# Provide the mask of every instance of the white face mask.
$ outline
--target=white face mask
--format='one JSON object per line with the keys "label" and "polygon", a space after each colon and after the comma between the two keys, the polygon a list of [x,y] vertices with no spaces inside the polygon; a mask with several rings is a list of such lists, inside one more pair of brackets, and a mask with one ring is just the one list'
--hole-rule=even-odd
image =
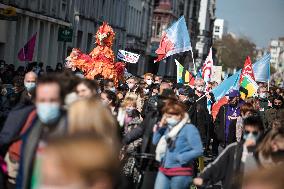
{"label": "white face mask", "polygon": [[143,89],[145,95],[146,93],[146,96],[149,92],[149,89]]}
{"label": "white face mask", "polygon": [[260,92],[259,97],[263,99],[267,98],[267,94],[265,93],[261,93]]}
{"label": "white face mask", "polygon": [[128,85],[129,89],[133,89],[135,85],[134,83],[129,83]]}
{"label": "white face mask", "polygon": [[154,82],[150,79],[147,79],[146,82],[147,85],[150,85]]}

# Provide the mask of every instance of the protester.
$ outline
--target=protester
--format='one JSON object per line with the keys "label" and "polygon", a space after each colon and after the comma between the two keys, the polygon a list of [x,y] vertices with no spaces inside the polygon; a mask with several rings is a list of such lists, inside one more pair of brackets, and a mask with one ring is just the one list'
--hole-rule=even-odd
{"label": "protester", "polygon": [[154,83],[159,85],[159,83],[160,85],[163,79],[163,77],[161,76],[155,76],[154,79]]}
{"label": "protester", "polygon": [[116,89],[114,85],[114,82],[112,80],[106,79],[105,81],[104,79],[103,85],[104,83],[103,90],[109,90],[115,93],[116,93]]}
{"label": "protester", "polygon": [[25,89],[22,94],[21,97],[20,101],[21,103],[25,103],[27,101],[31,101],[31,98],[32,94],[30,93],[33,93],[35,89],[37,80],[37,76],[35,72],[29,72],[25,74],[24,83]]}
{"label": "protester", "polygon": [[73,134],[84,132],[87,133],[94,133],[97,135],[103,136],[111,140],[115,143],[117,143],[119,133],[117,124],[113,116],[110,111],[104,106],[100,100],[93,97],[85,99],[79,100],[73,103],[70,107],[68,111],[68,133]]}
{"label": "protester", "polygon": [[256,112],[252,104],[250,103],[244,103],[240,108],[240,115],[237,119],[236,126],[236,141],[239,142],[241,141],[241,138],[243,134],[243,120],[248,117],[253,115]]}
{"label": "protester", "polygon": [[258,158],[261,165],[266,168],[271,166],[272,165],[278,165],[282,163],[284,163],[284,127],[279,127],[281,128],[274,128],[269,131],[263,140],[258,147]]}
{"label": "protester", "polygon": [[236,140],[236,125],[237,119],[240,115],[241,117],[240,110],[241,105],[240,100],[240,96],[239,91],[235,90],[233,90],[228,93],[229,100],[228,104],[221,106],[214,123],[215,125],[214,131],[216,136],[216,140],[218,141],[219,145],[219,149],[218,151],[220,152],[228,145],[235,142]]}
{"label": "protester", "polygon": [[119,165],[117,149],[113,144],[108,143],[108,141],[101,137],[93,134],[76,134],[78,135],[67,136],[58,138],[48,141],[48,145],[42,154],[42,159],[41,168],[38,175],[39,184],[39,188],[46,188],[91,189],[111,189],[115,188]]}
{"label": "protester", "polygon": [[88,79],[84,79],[80,81],[76,87],[76,91],[78,96],[80,97],[78,98],[89,98],[97,94],[97,88],[98,88],[95,82],[96,81],[86,80]]}
{"label": "protester", "polygon": [[131,76],[133,77],[129,77],[126,81],[127,84],[129,89],[126,94],[125,97],[125,98],[130,97],[136,99],[137,103],[137,108],[139,112],[141,112],[144,104],[144,97],[145,95],[142,87],[141,87],[137,84],[139,83],[138,78]]}
{"label": "protester", "polygon": [[259,112],[261,117],[264,118],[265,111],[269,109],[268,93],[267,88],[264,86],[260,87],[258,89],[258,104]]}
{"label": "protester", "polygon": [[267,129],[271,128],[274,120],[280,120],[280,122],[284,123],[284,100],[282,96],[278,95],[273,98],[273,108],[269,109],[265,111],[265,118],[264,116],[265,121],[265,125]]}
{"label": "protester", "polygon": [[139,111],[137,110],[136,101],[136,100],[130,97],[128,97],[124,99],[124,100],[119,111],[117,119],[120,126],[123,130],[123,137],[127,137],[127,140],[132,142],[129,142],[125,145],[122,148],[121,153],[121,157],[123,164],[123,174],[127,177],[128,183],[128,188],[132,188],[136,186],[134,184],[139,182],[141,175],[140,171],[138,167],[138,161],[135,156],[134,154],[140,153],[142,141],[142,133],[140,133],[140,135],[139,139],[136,134],[131,133],[134,129],[141,126],[142,119],[141,119]]}
{"label": "protester", "polygon": [[38,167],[36,162],[40,161],[41,152],[44,148],[46,144],[46,140],[51,137],[56,136],[64,135],[67,131],[67,125],[66,116],[64,112],[62,107],[64,99],[64,94],[62,89],[60,83],[57,78],[52,75],[44,76],[39,79],[37,84],[35,100],[36,110],[36,114],[37,114],[29,127],[22,140],[23,142],[22,146],[21,155],[19,174],[17,176],[17,188],[26,189],[30,188],[36,185],[36,181],[32,182],[37,173]]}
{"label": "protester", "polygon": [[118,107],[116,94],[113,92],[109,90],[106,90],[104,91],[100,94],[101,98],[102,101],[104,105],[108,107],[111,111],[111,112],[113,115],[117,115],[118,111]]}
{"label": "protester", "polygon": [[154,77],[153,79],[154,75],[151,73],[148,73],[144,74],[144,82],[145,82],[147,86],[146,85],[146,89],[149,89],[150,90],[153,83],[155,83],[153,81]]}
{"label": "protester", "polygon": [[220,181],[222,182],[222,187],[225,189],[236,189],[241,188],[241,182],[237,182],[237,178],[242,179],[245,173],[258,168],[256,157],[256,149],[262,136],[264,131],[263,124],[259,116],[250,116],[243,121],[244,129],[243,140],[239,143],[234,142],[227,146],[221,154],[216,158],[214,162],[210,163],[203,171],[198,178],[194,179],[194,184],[200,186],[205,186],[216,183]]}
{"label": "protester", "polygon": [[271,166],[268,168],[254,171],[249,173],[245,178],[244,176],[244,180],[242,189],[282,189],[284,185],[284,173],[283,175],[284,164],[280,164],[282,165],[275,166]]}
{"label": "protester", "polygon": [[182,103],[173,100],[169,100],[163,108],[163,117],[160,123],[157,124],[153,129],[154,134],[153,139],[153,143],[157,145],[156,152],[156,160],[160,162],[160,166],[158,174],[156,180],[155,185],[155,189],[173,188],[185,189],[189,188],[192,181],[193,169],[193,162],[197,157],[201,156],[203,152],[201,139],[198,131],[194,125],[190,124],[190,120],[185,107]]}
{"label": "protester", "polygon": [[200,133],[203,144],[206,149],[205,151],[206,153],[209,151],[210,133],[210,126],[212,126],[212,118],[209,113],[209,109],[211,113],[211,107],[208,108],[208,102],[212,103],[216,102],[215,101],[213,93],[205,92],[205,83],[203,79],[199,78],[197,79],[196,79],[194,84],[195,88],[194,93],[195,93],[194,98],[195,103],[194,103],[190,113],[189,114],[190,118],[192,122],[198,129]]}

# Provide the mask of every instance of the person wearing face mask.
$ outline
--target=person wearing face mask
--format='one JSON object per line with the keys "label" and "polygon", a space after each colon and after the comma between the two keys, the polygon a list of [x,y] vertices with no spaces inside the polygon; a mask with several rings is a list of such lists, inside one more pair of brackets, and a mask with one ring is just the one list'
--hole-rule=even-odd
{"label": "person wearing face mask", "polygon": [[20,156],[20,167],[16,182],[17,188],[25,189],[36,188],[37,186],[36,180],[32,179],[37,176],[36,175],[39,168],[39,162],[41,157],[41,153],[44,149],[46,145],[46,140],[52,137],[57,136],[61,136],[67,133],[67,121],[66,115],[62,108],[63,105],[64,95],[60,82],[56,75],[47,75],[39,78],[37,85],[35,96],[35,116],[28,128],[24,134],[22,140],[22,148]]}
{"label": "person wearing face mask", "polygon": [[14,92],[13,95],[12,95],[9,97],[10,107],[13,107],[20,106],[20,107],[32,104],[31,98],[32,94],[34,91],[36,86],[37,76],[35,72],[34,72],[31,71],[26,73],[24,78],[24,82],[23,83],[22,77],[16,76],[15,77],[13,80],[14,84],[14,89],[13,87]]}
{"label": "person wearing face mask", "polygon": [[195,159],[202,155],[203,151],[202,143],[198,129],[192,124],[191,125],[189,117],[186,111],[186,107],[182,103],[175,100],[167,100],[162,110],[163,116],[160,123],[153,127],[153,139],[152,141],[154,145],[157,145],[156,150],[156,159],[160,164],[159,171],[155,183],[155,189],[177,189],[185,189],[189,188],[192,181],[193,169],[193,163]]}
{"label": "person wearing face mask", "polygon": [[[242,102],[240,102],[240,94],[238,90],[231,90],[228,95],[229,100],[228,103],[220,107],[220,109],[216,117],[214,124],[214,131],[216,138],[216,147],[214,147],[214,151],[220,151],[219,152],[219,153],[228,145],[234,142],[236,142],[236,126],[237,118],[241,115],[240,112],[240,107],[242,104]],[[217,150],[217,146],[219,146],[218,150]]]}
{"label": "person wearing face mask", "polygon": [[270,109],[269,108],[268,92],[266,87],[264,86],[262,86],[258,88],[258,102],[259,110],[258,110],[261,117],[263,118],[266,110]]}
{"label": "person wearing face mask", "polygon": [[144,92],[143,88],[138,86],[138,78],[133,76],[130,76],[126,81],[127,85],[129,89],[126,94],[125,97],[125,98],[127,97],[136,98],[137,102],[137,108],[139,112],[141,112],[144,104]]}
{"label": "person wearing face mask", "polygon": [[163,79],[163,77],[161,76],[156,75],[154,78],[154,83],[160,85]]}
{"label": "person wearing face mask", "polygon": [[105,106],[109,108],[114,116],[116,116],[118,112],[118,110],[117,97],[115,93],[109,90],[104,90],[106,91],[103,91],[100,95],[102,102]]}
{"label": "person wearing face mask", "polygon": [[239,142],[241,141],[241,139],[243,132],[243,120],[248,117],[253,115],[253,114],[257,112],[255,110],[253,104],[249,103],[243,103],[245,104],[241,105],[240,110],[240,115],[237,119],[236,126],[236,141]]}
{"label": "person wearing face mask", "polygon": [[[142,141],[142,136],[143,134],[141,129],[136,129],[141,126],[142,120],[136,106],[136,100],[130,97],[126,97],[123,101],[117,117],[117,120],[121,128],[123,134],[123,138],[127,137],[127,140],[132,141],[127,144],[124,143],[121,152],[122,169],[125,177],[125,183],[127,186],[127,188],[134,188],[139,181],[141,174],[139,169],[137,165],[138,160],[136,158],[133,154],[141,153],[140,152]],[[140,133],[133,133],[134,130],[138,131]]]}
{"label": "person wearing face mask", "polygon": [[144,74],[144,82],[146,83],[147,87],[145,88],[151,88],[151,87],[153,83],[153,74],[149,73],[145,73],[147,74]]}
{"label": "person wearing face mask", "polygon": [[214,184],[220,181],[222,182],[222,188],[227,189],[241,189],[241,181],[245,174],[248,172],[255,170],[259,168],[256,155],[256,151],[257,147],[261,140],[264,130],[263,123],[259,116],[250,116],[244,120],[244,128],[243,139],[239,143],[235,142],[228,145],[220,155],[216,158],[214,162],[210,163],[203,171],[198,178],[195,178],[193,182],[196,185],[205,187],[209,185]]}
{"label": "person wearing face mask", "polygon": [[104,88],[103,86],[104,90],[109,90],[115,93],[116,93],[116,89],[114,85],[114,82],[111,80],[108,79],[104,80]]}
{"label": "person wearing face mask", "polygon": [[265,111],[264,121],[265,123],[266,129],[268,129],[272,127],[272,124],[274,120],[281,120],[279,121],[283,123],[284,121],[284,100],[282,96],[278,95],[279,96],[275,96],[273,100],[273,108],[269,109]]}
{"label": "person wearing face mask", "polygon": [[284,127],[280,127],[278,128],[274,128],[269,131],[264,138],[258,147],[257,151],[258,153],[258,158],[261,165],[266,168],[272,166],[270,165],[274,165],[276,166],[282,163],[284,163]]}
{"label": "person wearing face mask", "polygon": [[203,79],[199,78],[195,80],[194,84],[195,88],[194,92],[193,101],[195,102],[189,113],[191,121],[198,129],[200,133],[204,147],[206,148],[205,152],[206,154],[209,150],[209,145],[211,136],[210,135],[210,129],[213,124],[212,117],[209,112],[210,109],[208,111],[207,105],[209,100],[213,105],[215,101],[213,93],[206,92],[205,89],[205,83]]}

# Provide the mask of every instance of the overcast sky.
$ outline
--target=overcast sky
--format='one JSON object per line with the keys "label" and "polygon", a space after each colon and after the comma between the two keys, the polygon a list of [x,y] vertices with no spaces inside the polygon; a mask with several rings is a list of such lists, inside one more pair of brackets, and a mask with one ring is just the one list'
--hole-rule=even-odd
{"label": "overcast sky", "polygon": [[270,39],[281,37],[284,37],[284,0],[216,0],[217,5],[216,12],[217,18],[221,18],[227,20],[229,25],[229,32],[233,32],[239,36],[244,35],[250,38],[254,42],[256,43],[257,47],[268,47]]}

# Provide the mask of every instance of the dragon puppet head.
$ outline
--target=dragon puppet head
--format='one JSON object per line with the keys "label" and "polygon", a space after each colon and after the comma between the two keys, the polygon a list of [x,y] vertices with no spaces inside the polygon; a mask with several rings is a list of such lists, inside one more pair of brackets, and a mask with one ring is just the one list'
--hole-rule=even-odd
{"label": "dragon puppet head", "polygon": [[96,36],[96,44],[98,44],[100,46],[106,46],[111,47],[113,43],[114,37],[115,39],[115,34],[111,26],[107,25],[109,24],[105,22],[103,22],[102,26],[100,26],[97,32],[95,38]]}

